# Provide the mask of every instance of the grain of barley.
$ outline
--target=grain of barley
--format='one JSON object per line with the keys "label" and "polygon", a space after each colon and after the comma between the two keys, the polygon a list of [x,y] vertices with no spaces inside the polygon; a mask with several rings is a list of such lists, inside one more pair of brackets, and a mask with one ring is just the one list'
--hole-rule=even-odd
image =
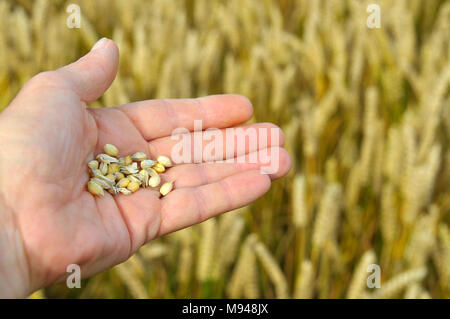
{"label": "grain of barley", "polygon": [[106,175],[108,172],[108,164],[107,164],[103,162],[102,161],[99,165],[99,169],[102,175]]}
{"label": "grain of barley", "polygon": [[166,168],[168,168],[172,166],[172,163],[169,157],[165,156],[161,156],[163,155],[157,157],[157,162],[164,166]]}
{"label": "grain of barley", "polygon": [[88,167],[92,169],[98,169],[99,165],[98,161],[96,160],[92,160],[88,163]]}
{"label": "grain of barley", "polygon": [[156,163],[152,168],[158,173],[163,173],[165,170],[164,164],[163,166],[161,163]]}
{"label": "grain of barley", "polygon": [[104,196],[104,192],[101,186],[93,181],[89,181],[88,184],[88,189],[91,194],[96,195],[100,197],[102,197]]}
{"label": "grain of barley", "polygon": [[[174,182],[172,180],[171,182],[167,182],[161,185],[160,190],[160,194],[163,196],[165,196],[172,191]],[[153,179],[153,178],[154,177],[150,178]],[[155,183],[156,184],[157,180]]]}
{"label": "grain of barley", "polygon": [[104,147],[104,152],[108,155],[113,157],[117,157],[119,153],[117,147],[111,144],[105,144]]}
{"label": "grain of barley", "polygon": [[136,192],[140,187],[140,184],[136,181],[131,181],[127,186],[126,188],[130,191],[132,192]]}

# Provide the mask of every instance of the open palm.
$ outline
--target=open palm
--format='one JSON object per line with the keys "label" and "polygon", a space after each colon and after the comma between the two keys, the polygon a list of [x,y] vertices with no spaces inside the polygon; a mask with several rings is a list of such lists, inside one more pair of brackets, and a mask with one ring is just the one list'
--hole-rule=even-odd
{"label": "open palm", "polygon": [[[105,198],[96,198],[86,191],[86,184],[89,178],[86,163],[102,150],[103,144],[112,143],[119,148],[120,156],[142,150],[152,158],[161,155],[169,155],[175,142],[169,137],[175,128],[182,127],[193,130],[195,120],[203,120],[203,129],[232,127],[248,120],[253,110],[247,99],[234,95],[213,96],[196,99],[143,101],[105,109],[89,109],[85,106],[99,97],[111,84],[117,71],[118,49],[111,40],[103,40],[88,54],[76,62],[56,71],[41,73],[28,82],[12,103],[0,116],[0,249],[0,278],[3,282],[0,295],[20,296],[65,278],[68,264],[80,264],[82,276],[86,277],[106,269],[127,259],[142,245],[157,237],[202,221],[216,215],[248,204],[264,194],[269,189],[271,180],[285,175],[290,167],[289,155],[281,148],[276,152],[280,170],[272,175],[260,174],[258,163],[210,163],[182,164],[169,169],[162,178],[175,181],[175,190],[162,199],[156,189],[142,189],[130,196],[105,194]],[[281,133],[279,140],[269,141],[268,148],[279,148],[284,144]],[[245,156],[260,150],[247,148],[244,153],[232,156]],[[251,126],[277,128],[271,124],[256,124]]]}

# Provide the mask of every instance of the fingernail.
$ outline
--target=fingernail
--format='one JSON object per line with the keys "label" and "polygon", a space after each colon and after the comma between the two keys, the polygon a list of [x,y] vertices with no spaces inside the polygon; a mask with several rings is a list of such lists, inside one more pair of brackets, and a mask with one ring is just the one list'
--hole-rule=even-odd
{"label": "fingernail", "polygon": [[92,48],[91,47],[91,51],[99,49],[103,47],[106,43],[108,39],[105,37],[102,38],[96,42]]}

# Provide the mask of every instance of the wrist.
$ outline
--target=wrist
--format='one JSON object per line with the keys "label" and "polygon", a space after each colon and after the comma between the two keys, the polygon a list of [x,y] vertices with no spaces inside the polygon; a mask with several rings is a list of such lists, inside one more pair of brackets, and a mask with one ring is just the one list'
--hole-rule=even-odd
{"label": "wrist", "polygon": [[4,199],[4,196],[0,192],[0,298],[23,298],[28,296],[31,292],[28,266],[20,230],[17,224],[17,220],[13,211],[9,208]]}

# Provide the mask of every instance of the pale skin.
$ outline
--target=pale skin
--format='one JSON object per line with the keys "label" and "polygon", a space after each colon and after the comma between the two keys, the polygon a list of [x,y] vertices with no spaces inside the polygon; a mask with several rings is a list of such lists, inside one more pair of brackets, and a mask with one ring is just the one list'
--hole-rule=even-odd
{"label": "pale skin", "polygon": [[[85,107],[101,96],[114,80],[117,71],[119,56],[117,47],[111,40],[103,39],[88,54],[77,61],[60,69],[39,74],[30,80],[6,109],[0,115],[0,297],[24,298],[35,290],[63,280],[67,277],[66,267],[71,264],[79,264],[84,278],[105,270],[126,260],[144,244],[160,236],[198,223],[217,215],[249,204],[266,193],[269,189],[272,181],[285,175],[290,168],[290,157],[282,147],[284,142],[281,132],[279,140],[269,142],[267,147],[277,150],[278,172],[268,175],[260,173],[260,163],[207,163],[183,164],[173,167],[164,174],[164,180],[175,180],[175,189],[162,199],[156,190],[142,189],[130,196],[105,194],[103,198],[95,197],[87,191],[86,184],[89,178],[86,163],[101,151],[104,144],[111,143],[119,147],[120,155],[143,151],[155,158],[159,154],[169,155],[174,142],[169,138],[174,128],[183,127],[193,131],[194,120],[203,120],[203,129],[233,127],[248,121],[252,115],[252,107],[248,99],[237,95],[222,95],[180,100],[147,100],[104,109],[92,109]],[[279,129],[270,123],[249,125]],[[246,149],[244,153],[259,152],[261,149]]]}

